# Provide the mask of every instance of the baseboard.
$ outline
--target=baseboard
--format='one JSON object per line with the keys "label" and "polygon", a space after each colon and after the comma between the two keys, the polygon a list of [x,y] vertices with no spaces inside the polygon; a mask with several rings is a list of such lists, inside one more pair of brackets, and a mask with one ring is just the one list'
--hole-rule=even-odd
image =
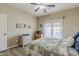
{"label": "baseboard", "polygon": [[12,46],[6,48],[9,49],[19,46],[19,44],[15,45]]}
{"label": "baseboard", "polygon": [[[18,44],[16,45],[15,45],[8,47],[4,50],[2,51],[5,51],[12,48],[19,46],[19,44]],[[0,52],[2,52],[1,50]]]}

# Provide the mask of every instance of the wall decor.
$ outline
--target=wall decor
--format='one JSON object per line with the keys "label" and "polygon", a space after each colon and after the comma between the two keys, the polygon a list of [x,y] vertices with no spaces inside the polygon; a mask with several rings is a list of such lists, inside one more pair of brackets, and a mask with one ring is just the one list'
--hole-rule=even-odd
{"label": "wall decor", "polygon": [[21,28],[21,24],[17,23],[16,24],[16,28]]}
{"label": "wall decor", "polygon": [[42,24],[40,24],[40,27],[42,27]]}
{"label": "wall decor", "polygon": [[31,25],[28,25],[28,29],[31,29]]}
{"label": "wall decor", "polygon": [[18,24],[16,22],[16,28],[18,28]]}
{"label": "wall decor", "polygon": [[27,25],[25,23],[23,27],[26,28],[27,28]]}
{"label": "wall decor", "polygon": [[31,25],[23,24],[24,23],[20,24],[22,23],[16,23],[16,28],[19,29],[31,29]]}
{"label": "wall decor", "polygon": [[19,28],[22,28],[22,25],[20,24],[18,24]]}

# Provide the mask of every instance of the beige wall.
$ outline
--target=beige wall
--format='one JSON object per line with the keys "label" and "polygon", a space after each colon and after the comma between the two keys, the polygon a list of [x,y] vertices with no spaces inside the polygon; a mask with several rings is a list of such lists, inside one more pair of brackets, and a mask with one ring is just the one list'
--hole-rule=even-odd
{"label": "beige wall", "polygon": [[43,25],[43,19],[45,21],[46,20],[54,18],[52,17],[61,16],[59,17],[64,16],[65,16],[65,19],[63,19],[64,27],[64,38],[66,38],[70,35],[71,35],[76,32],[79,31],[79,8],[75,8],[73,9],[67,10],[54,13],[50,15],[45,16],[38,18],[38,24],[39,22],[38,27],[38,29],[40,29],[39,24],[41,24],[42,23]]}
{"label": "beige wall", "polygon": [[[8,43],[8,47],[18,44],[18,35],[25,33],[29,33],[33,34],[33,33],[36,29],[36,18],[33,16],[27,13],[21,11],[12,6],[10,6],[6,4],[0,4],[0,13],[3,13],[7,15],[8,25],[8,34],[7,32],[8,36],[8,41],[7,39]],[[22,29],[24,28],[18,29],[16,27],[16,23],[25,24],[33,26],[32,27],[32,29]]]}
{"label": "beige wall", "polygon": [[[8,41],[8,47],[15,45],[19,44],[18,43],[18,35],[25,33],[29,33],[33,34],[33,33],[37,28],[38,27],[38,29],[42,29],[39,27],[40,22],[41,23],[43,24],[43,19],[44,21],[50,19],[51,19],[56,16],[64,16],[67,18],[63,19],[64,25],[64,37],[67,38],[68,36],[73,34],[74,32],[79,31],[79,8],[76,8],[68,10],[55,13],[53,13],[53,14],[38,18],[37,21],[35,17],[29,14],[19,10],[19,9],[16,8],[12,6],[5,4],[0,4],[0,13],[3,13],[7,15],[8,25],[8,31],[7,35],[8,33],[8,38],[7,43]],[[32,29],[22,29],[24,28],[20,29],[17,29],[16,27],[16,23],[18,23],[30,25],[32,26]],[[38,26],[35,26],[37,25],[38,23]]]}

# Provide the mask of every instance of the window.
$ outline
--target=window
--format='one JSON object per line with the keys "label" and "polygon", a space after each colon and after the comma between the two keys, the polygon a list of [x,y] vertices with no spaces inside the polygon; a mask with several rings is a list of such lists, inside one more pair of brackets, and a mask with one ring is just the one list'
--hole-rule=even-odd
{"label": "window", "polygon": [[59,22],[54,22],[52,28],[52,36],[53,38],[62,39],[62,26],[61,22],[57,21]]}
{"label": "window", "polygon": [[51,23],[47,23],[49,24],[46,24],[44,30],[45,28],[44,32],[44,36],[47,37],[51,37]]}
{"label": "window", "polygon": [[60,39],[64,38],[63,37],[62,31],[63,33],[62,28],[62,23],[61,19],[48,23],[45,23],[44,30],[44,36],[46,37],[50,37]]}

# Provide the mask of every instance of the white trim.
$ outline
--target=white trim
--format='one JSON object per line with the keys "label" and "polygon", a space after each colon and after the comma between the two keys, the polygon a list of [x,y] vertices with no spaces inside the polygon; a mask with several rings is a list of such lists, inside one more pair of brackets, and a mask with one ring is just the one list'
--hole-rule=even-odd
{"label": "white trim", "polygon": [[[7,15],[4,13],[0,13],[0,15],[4,16],[5,20],[4,18],[4,24],[3,27],[4,25],[4,30],[3,34],[6,33],[7,35]],[[3,40],[4,40],[3,44],[4,42],[3,46],[4,45],[2,49],[0,49],[0,51],[3,51],[7,49],[7,36],[6,34]]]}
{"label": "white trim", "polygon": [[15,45],[12,46],[6,48],[8,49],[13,48],[19,46],[19,44]]}
{"label": "white trim", "polygon": [[[19,44],[15,45],[14,45],[10,47],[8,47],[4,50],[2,51],[5,51],[12,48],[19,46]],[[2,52],[1,50],[0,52]]]}

